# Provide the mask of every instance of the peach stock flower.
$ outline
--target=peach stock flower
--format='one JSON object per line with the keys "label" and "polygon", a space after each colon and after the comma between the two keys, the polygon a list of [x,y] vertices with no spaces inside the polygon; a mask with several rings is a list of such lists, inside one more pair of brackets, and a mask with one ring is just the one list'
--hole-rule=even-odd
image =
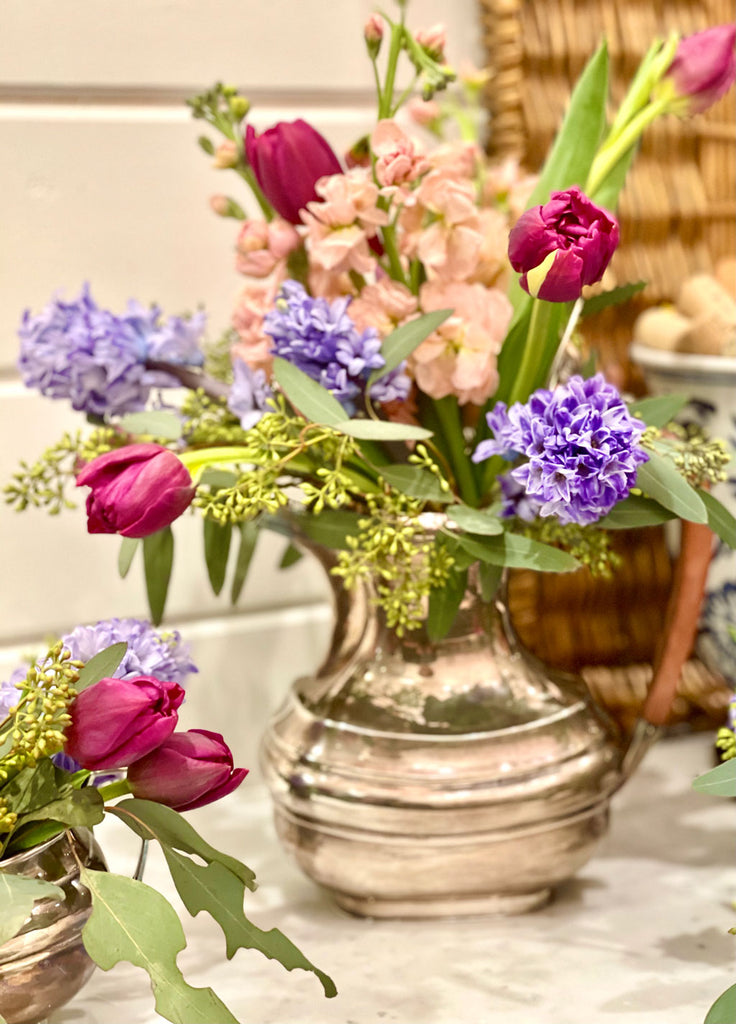
{"label": "peach stock flower", "polygon": [[454,313],[440,328],[423,341],[410,357],[409,368],[420,389],[435,399],[455,394],[461,404],[471,403],[480,405],[494,393],[498,385],[497,357],[511,317],[512,308],[504,293],[497,289],[489,289],[480,284],[427,282],[420,291],[420,303],[423,312],[452,307]]}
{"label": "peach stock flower", "polygon": [[253,281],[246,284],[239,294],[236,307],[233,314],[232,323],[239,336],[239,340],[230,348],[232,359],[239,358],[253,369],[263,369],[270,375],[272,363],[271,347],[272,343],[271,338],[263,331],[263,317],[272,309],[282,280],[275,277],[265,281]]}
{"label": "peach stock flower", "polygon": [[269,223],[264,220],[248,220],[243,223],[236,242],[236,269],[244,275],[259,278],[266,277],[276,269],[299,244],[299,236],[295,228],[284,219],[277,219]]}
{"label": "peach stock flower", "polygon": [[310,201],[301,215],[304,226],[301,230],[305,237],[311,262],[327,270],[337,272],[353,270],[364,275],[372,272],[375,266],[375,259],[370,250],[369,239],[375,235],[377,227],[385,225],[388,221],[388,214],[377,206],[379,195],[377,186],[371,181],[365,169],[356,167],[344,174],[329,176],[318,181],[316,191],[323,201]]}
{"label": "peach stock flower", "polygon": [[370,326],[374,327],[383,338],[417,312],[418,300],[405,285],[396,282],[389,278],[382,278],[374,284],[367,285],[351,303],[349,309],[349,315],[359,328],[363,329]]}
{"label": "peach stock flower", "polygon": [[425,155],[419,151],[415,143],[394,120],[384,119],[379,122],[371,137],[371,148],[376,157],[375,171],[376,179],[381,186],[390,186],[403,185],[414,181],[429,169],[429,163]]}
{"label": "peach stock flower", "polygon": [[433,171],[422,180],[414,194],[414,203],[404,208],[400,216],[400,223],[404,233],[400,243],[405,254],[412,258],[418,257],[424,265],[428,277],[455,280],[467,279],[475,270],[483,242],[480,219],[471,182],[458,179],[445,172]]}

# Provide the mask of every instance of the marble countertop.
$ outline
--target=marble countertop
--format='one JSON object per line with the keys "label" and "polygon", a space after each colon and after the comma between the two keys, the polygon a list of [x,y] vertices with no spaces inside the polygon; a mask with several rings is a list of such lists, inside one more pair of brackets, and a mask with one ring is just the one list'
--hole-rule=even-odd
{"label": "marble countertop", "polygon": [[[246,912],[261,928],[278,927],[335,980],[340,994],[327,1001],[315,976],[299,971],[289,972],[254,951],[240,951],[227,963],[221,934],[205,915],[190,920],[175,896],[190,942],[178,961],[190,985],[211,985],[242,1024],[577,1024],[700,1024],[714,999],[735,980],[736,938],[727,932],[736,922],[736,851],[733,802],[700,795],[690,789],[691,779],[712,766],[710,734],[664,739],[652,750],[632,781],[614,799],[610,831],[593,860],[541,911],[514,918],[475,917],[420,922],[359,920],[338,909],[323,892],[305,878],[279,846],[272,826],[268,794],[250,779],[226,802],[191,813],[190,820],[213,844],[235,854],[256,871],[260,889],[247,897]],[[106,973],[98,970],[74,1002],[50,1017],[48,1024],[152,1024],[158,1022],[146,975],[125,963]],[[126,830],[111,820],[100,834],[112,870],[130,871],[136,852]],[[157,853],[147,866],[146,881],[171,896],[173,888]]]}

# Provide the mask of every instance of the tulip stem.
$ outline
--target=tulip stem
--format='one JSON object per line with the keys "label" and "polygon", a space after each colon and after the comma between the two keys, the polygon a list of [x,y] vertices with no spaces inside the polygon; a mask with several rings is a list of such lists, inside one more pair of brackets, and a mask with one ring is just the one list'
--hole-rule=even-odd
{"label": "tulip stem", "polygon": [[539,366],[539,353],[545,349],[545,340],[549,330],[552,316],[557,304],[543,300],[535,299],[532,304],[530,323],[521,360],[508,400],[508,408],[516,401],[524,402],[534,388],[535,376]]}
{"label": "tulip stem", "polygon": [[615,137],[609,139],[599,151],[592,164],[586,184],[585,191],[588,195],[593,195],[616,165],[636,143],[647,126],[668,110],[672,97],[664,96],[645,106]]}
{"label": "tulip stem", "polygon": [[458,402],[454,397],[449,395],[439,399],[434,399],[432,402],[442,434],[448,450],[449,459],[456,479],[462,500],[472,507],[477,507],[479,503],[479,494],[473,466],[467,454]]}
{"label": "tulip stem", "polygon": [[109,801],[128,794],[131,792],[130,786],[127,779],[121,779],[98,788],[98,792],[105,802]]}

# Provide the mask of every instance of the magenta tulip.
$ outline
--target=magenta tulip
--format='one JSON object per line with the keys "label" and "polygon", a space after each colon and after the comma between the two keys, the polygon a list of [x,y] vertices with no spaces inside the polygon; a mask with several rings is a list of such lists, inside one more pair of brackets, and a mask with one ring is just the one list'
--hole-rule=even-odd
{"label": "magenta tulip", "polygon": [[125,537],[140,538],[154,533],[173,522],[191,504],[195,491],[189,472],[173,452],[157,444],[140,443],[113,450],[94,459],[76,477],[77,486],[88,486],[93,489],[87,499],[88,533],[117,533]]}
{"label": "magenta tulip", "polygon": [[595,205],[576,185],[566,190],[552,193],[549,202],[526,211],[511,230],[509,240],[509,259],[514,269],[521,274],[520,284],[530,295],[552,302],[573,301],[580,297],[583,286],[598,282],[609,263],[619,241],[619,229],[617,219],[606,210]]}
{"label": "magenta tulip", "polygon": [[213,802],[233,791],[243,780],[248,773],[247,769],[234,769],[232,754],[220,734],[203,730],[194,729],[172,735],[155,750],[132,765],[126,776],[133,796],[158,802],[180,811],[192,809]]}
{"label": "magenta tulip", "polygon": [[691,35],[681,40],[666,76],[671,81],[677,95],[682,98],[683,112],[695,115],[705,110],[723,96],[734,83],[736,76],[736,57],[734,50],[736,39],[736,24],[724,24]]}
{"label": "magenta tulip", "polygon": [[178,683],[161,681],[151,676],[140,676],[130,679],[106,678],[80,692],[71,704],[71,725],[67,728],[64,752],[76,760],[82,767],[90,770],[113,769],[127,766],[148,754],[170,737],[178,721],[177,710],[184,698],[185,691]]}
{"label": "magenta tulip", "polygon": [[323,136],[302,119],[291,122],[280,122],[258,136],[251,125],[246,126],[245,153],[262,191],[275,210],[285,219],[294,225],[300,223],[300,212],[310,200],[318,200],[314,186],[320,177],[342,173],[338,159]]}

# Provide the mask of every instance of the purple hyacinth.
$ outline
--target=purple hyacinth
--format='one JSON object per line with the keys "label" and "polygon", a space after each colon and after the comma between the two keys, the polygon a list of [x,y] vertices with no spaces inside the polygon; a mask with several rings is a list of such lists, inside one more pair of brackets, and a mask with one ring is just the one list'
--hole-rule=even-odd
{"label": "purple hyacinth", "polygon": [[254,370],[241,359],[237,358],[233,360],[233,380],[227,399],[228,407],[233,414],[239,418],[241,426],[244,430],[248,430],[258,422],[268,409],[267,404],[273,393],[268,383],[265,371],[261,369]]}
{"label": "purple hyacinth", "polygon": [[[310,297],[300,283],[287,280],[283,285],[274,309],[264,317],[264,329],[273,339],[273,354],[292,363],[328,390],[349,410],[354,409],[355,400],[364,393],[368,378],[373,371],[386,365],[381,350],[381,340],[376,330],[370,326],[361,332],[348,315],[349,297],[339,298],[330,303],[327,299]],[[406,398],[409,390],[409,380],[403,372],[403,364],[371,388],[371,397],[378,401]]]}
{"label": "purple hyacinth", "polygon": [[164,631],[155,629],[148,621],[131,618],[114,618],[91,625],[79,626],[61,638],[73,658],[86,662],[96,654],[115,643],[126,642],[128,647],[119,666],[112,674],[113,678],[128,679],[143,675],[150,675],[167,682],[174,682],[184,685],[189,674],[198,671],[191,659],[189,646],[182,642],[178,631]]}
{"label": "purple hyacinth", "polygon": [[38,316],[25,311],[18,333],[21,344],[18,366],[26,386],[37,389],[48,397],[69,399],[75,409],[98,416],[139,411],[145,408],[152,387],[179,386],[176,377],[146,368],[146,360],[151,359],[200,366],[204,358],[197,344],[204,327],[204,314],[197,314],[187,321],[175,317],[161,323],[159,308],[145,309],[132,300],[123,316],[98,307],[86,284],[77,299],[67,303],[55,297]]}
{"label": "purple hyacinth", "polygon": [[524,460],[501,479],[506,514],[518,515],[528,521],[536,517],[556,516],[560,522],[584,525],[597,521],[627,496],[635,481],[638,466],[649,458],[639,444],[645,425],[630,414],[617,390],[599,374],[585,381],[577,375],[553,391],[541,389],[532,394],[526,404],[516,403],[509,409],[501,402],[486,416],[496,439],[481,442],[472,457],[476,463],[497,454],[510,461]]}

